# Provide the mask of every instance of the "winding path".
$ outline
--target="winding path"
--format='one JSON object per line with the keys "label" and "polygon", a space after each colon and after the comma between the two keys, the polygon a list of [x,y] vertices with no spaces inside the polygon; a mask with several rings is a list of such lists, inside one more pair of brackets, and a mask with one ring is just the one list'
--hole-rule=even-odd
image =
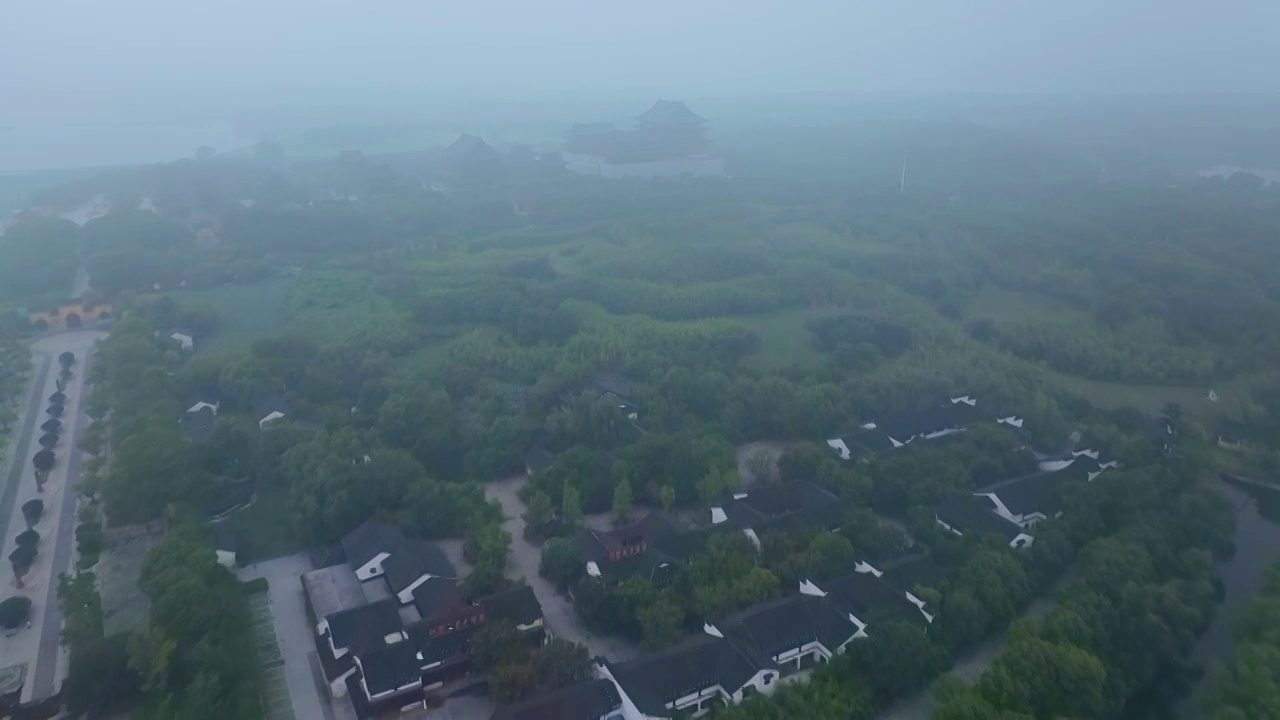
{"label": "winding path", "polygon": [[504,516],[503,526],[512,536],[512,550],[507,569],[526,581],[533,590],[542,608],[545,624],[550,634],[585,646],[592,656],[603,656],[612,661],[622,661],[634,657],[639,653],[636,645],[621,637],[604,637],[588,632],[578,617],[570,600],[556,591],[555,586],[538,574],[542,550],[524,538],[525,522],[523,517],[526,507],[517,494],[528,481],[522,474],[486,484],[486,498],[499,502]]}

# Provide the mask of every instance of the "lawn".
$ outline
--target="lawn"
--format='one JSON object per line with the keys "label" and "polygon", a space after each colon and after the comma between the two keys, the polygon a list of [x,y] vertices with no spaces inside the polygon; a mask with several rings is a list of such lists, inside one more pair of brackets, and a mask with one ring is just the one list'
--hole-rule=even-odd
{"label": "lawn", "polygon": [[390,299],[374,292],[372,274],[365,272],[337,269],[309,269],[286,288],[284,295],[288,327],[322,344],[339,344],[357,339],[364,335],[373,335],[386,339],[405,335],[411,330],[411,324],[406,314],[396,309]]}
{"label": "lawn", "polygon": [[1058,382],[1066,389],[1083,397],[1097,408],[1110,409],[1123,406],[1131,406],[1148,413],[1158,413],[1167,403],[1178,403],[1188,413],[1204,419],[1215,417],[1220,414],[1219,408],[1208,400],[1208,387],[1145,385],[1130,384],[1086,379],[1046,370]]}
{"label": "lawn", "polygon": [[242,565],[293,553],[303,548],[304,544],[288,520],[288,492],[286,488],[267,483],[259,486],[255,502],[224,521],[237,540],[237,561]]}
{"label": "lawn", "polygon": [[760,335],[761,347],[745,359],[744,365],[754,369],[765,370],[789,367],[816,368],[822,365],[825,357],[813,343],[813,337],[806,325],[807,321],[825,313],[807,308],[795,308],[762,315],[733,317],[729,318],[750,327]]}
{"label": "lawn", "polygon": [[246,346],[255,339],[276,331],[289,322],[286,294],[294,278],[278,277],[247,284],[228,285],[211,288],[178,291],[169,294],[176,302],[206,304],[214,308],[220,320],[220,330],[210,337],[197,339],[197,347],[201,352]]}
{"label": "lawn", "polygon": [[1062,322],[1081,320],[1091,321],[1092,317],[1088,313],[1050,296],[1000,288],[988,282],[977,294],[965,310],[966,319],[985,318],[993,320],[1042,322],[1047,320]]}
{"label": "lawn", "polygon": [[251,283],[172,292],[168,294],[177,302],[206,304],[214,308],[220,320],[219,331],[208,338],[197,339],[199,352],[219,351],[247,346],[256,338],[289,330],[324,344],[348,342],[365,333],[376,333],[384,337],[407,331],[405,315],[394,308],[390,300],[373,292],[371,278],[367,273],[309,268],[301,277],[278,277]]}

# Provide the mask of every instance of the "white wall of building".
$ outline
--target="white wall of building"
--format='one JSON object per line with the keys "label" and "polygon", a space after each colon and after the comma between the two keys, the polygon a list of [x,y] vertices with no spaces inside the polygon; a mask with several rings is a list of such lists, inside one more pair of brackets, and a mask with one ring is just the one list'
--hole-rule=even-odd
{"label": "white wall of building", "polygon": [[363,581],[382,575],[383,571],[382,565],[385,560],[390,557],[389,553],[382,552],[356,570],[356,576],[358,580]]}

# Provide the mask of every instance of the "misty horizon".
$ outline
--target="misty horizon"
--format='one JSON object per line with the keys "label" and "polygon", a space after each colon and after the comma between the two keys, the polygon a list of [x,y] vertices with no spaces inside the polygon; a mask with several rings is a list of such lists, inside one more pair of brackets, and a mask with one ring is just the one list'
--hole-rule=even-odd
{"label": "misty horizon", "polygon": [[1185,1],[1118,6],[1094,0],[1051,9],[987,0],[956,7],[936,0],[896,8],[857,3],[764,1],[744,4],[715,0],[686,5],[663,0],[633,7],[555,0],[534,5],[494,2],[463,4],[382,3],[374,7],[286,0],[266,6],[231,0],[211,12],[149,0],[127,0],[108,6],[25,2],[9,8],[10,27],[18,29],[0,52],[0,132],[11,141],[0,146],[0,172],[167,161],[190,155],[199,144],[226,150],[246,146],[273,132],[346,123],[419,123],[450,132],[484,132],[521,123],[521,140],[554,138],[570,123],[629,117],[657,98],[681,99],[714,116],[747,108],[776,121],[794,102],[797,118],[901,103],[946,104],[947,113],[976,100],[1099,98],[1129,95],[1271,95],[1280,88],[1270,30],[1280,26],[1280,9],[1257,2],[1238,2],[1206,12],[1202,4]]}

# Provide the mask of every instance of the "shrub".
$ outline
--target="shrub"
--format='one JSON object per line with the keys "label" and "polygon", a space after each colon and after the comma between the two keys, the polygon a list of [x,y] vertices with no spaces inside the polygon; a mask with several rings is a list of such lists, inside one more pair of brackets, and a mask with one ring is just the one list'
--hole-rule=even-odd
{"label": "shrub", "polygon": [[30,614],[31,600],[24,597],[12,597],[0,602],[0,628],[12,629],[17,627],[27,620]]}

